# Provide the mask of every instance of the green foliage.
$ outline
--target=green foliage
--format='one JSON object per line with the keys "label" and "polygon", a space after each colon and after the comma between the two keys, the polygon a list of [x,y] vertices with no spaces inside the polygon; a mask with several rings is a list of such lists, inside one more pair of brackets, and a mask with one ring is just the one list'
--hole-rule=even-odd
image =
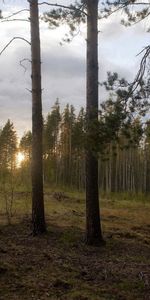
{"label": "green foliage", "polygon": [[72,136],[72,145],[74,150],[76,151],[80,151],[84,150],[85,142],[85,113],[84,108],[81,108],[77,117],[74,124]]}
{"label": "green foliage", "polygon": [[[149,44],[138,54],[142,55],[140,65],[137,73],[133,82],[128,87],[127,91],[123,90],[124,96],[128,98],[130,97],[132,100],[130,103],[130,110],[134,112],[135,102],[138,102],[139,107],[142,114],[142,107],[143,109],[143,116],[145,113],[144,107],[148,105],[147,99],[149,98],[150,92],[149,84],[150,80],[149,73],[150,46]],[[123,12],[123,17],[121,23],[126,26],[130,26],[138,23],[148,18],[150,14],[150,6],[148,2],[140,2],[136,0],[131,1],[129,0],[122,0],[124,1],[117,0],[113,1],[107,0],[103,2],[102,1],[102,5],[100,18],[107,17],[111,16],[110,15],[119,11]],[[117,73],[111,74],[112,84],[114,84],[113,80],[114,81],[119,79]],[[147,31],[150,32],[150,28],[148,25]],[[118,92],[122,94],[122,90],[119,89]],[[128,90],[128,95],[127,93]]]}
{"label": "green foliage", "polygon": [[59,129],[59,127],[61,119],[59,102],[57,99],[53,107],[52,108],[51,113],[48,114],[46,121],[44,125],[44,152],[51,152],[55,151],[55,147],[58,139]]}
{"label": "green foliage", "polygon": [[11,124],[10,120],[9,119],[3,128],[0,133],[0,190],[2,193],[4,198],[5,204],[5,213],[7,217],[8,223],[11,223],[11,219],[13,215],[14,195],[15,180],[16,166],[17,143],[17,136],[12,122]]}
{"label": "green foliage", "polygon": [[[124,13],[121,22],[124,26],[131,26],[135,24],[140,22],[149,17],[150,11],[150,7],[148,2],[144,2],[142,3],[136,0],[125,0],[119,1],[121,0],[115,0],[111,1],[109,0],[105,0],[107,1],[103,1],[101,7],[102,5],[101,12],[101,17],[109,17],[111,14],[117,12],[115,11],[120,11]],[[148,32],[150,28],[148,26],[147,30]]]}
{"label": "green foliage", "polygon": [[126,114],[127,118],[132,118],[133,114],[134,116],[138,114],[142,116],[146,116],[145,115],[148,110],[150,106],[148,101],[150,93],[149,92],[149,77],[146,79],[141,80],[136,87],[136,89],[134,88],[133,90],[133,84],[129,84],[124,78],[119,78],[119,75],[116,73],[107,72],[107,81],[105,81],[100,85],[104,85],[107,91],[111,92],[110,95],[111,96],[116,99],[122,103],[122,108]]}
{"label": "green foliage", "polygon": [[85,23],[86,21],[86,1],[84,0],[80,0],[82,1],[75,1],[74,6],[73,4],[69,5],[68,4],[68,8],[64,6],[65,7],[54,9],[53,9],[49,12],[44,13],[42,20],[43,20],[50,25],[48,26],[52,29],[54,29],[58,27],[63,24],[67,24],[69,28],[69,32],[65,37],[63,40],[66,42],[70,42],[75,35],[79,32],[79,27],[81,23]]}
{"label": "green foliage", "polygon": [[32,142],[32,135],[31,131],[27,131],[23,136],[20,141],[20,143],[19,148],[22,153],[23,151],[23,153],[25,156],[25,161],[28,160],[32,159],[31,158]]}
{"label": "green foliage", "polygon": [[[138,5],[138,1],[134,1],[133,5],[134,7],[133,9],[131,1],[127,1],[127,5],[124,8],[124,12],[126,16],[126,17],[121,20],[121,23],[125,26],[131,26],[135,24],[140,22],[149,17],[150,11],[149,3],[141,5]],[[150,29],[150,27],[149,26],[147,29],[148,33]]]}
{"label": "green foliage", "polygon": [[[44,121],[44,132],[43,141],[44,153],[43,157],[44,167],[44,183],[48,186],[59,186],[66,189],[74,189],[83,190],[85,187],[85,165],[86,149],[90,149],[93,153],[99,157],[99,168],[100,176],[99,183],[101,191],[110,192],[142,192],[148,194],[150,191],[149,179],[150,169],[150,162],[149,158],[150,148],[150,144],[149,121],[142,125],[142,119],[135,108],[135,115],[131,113],[129,109],[126,112],[125,101],[120,99],[114,87],[119,80],[124,85],[125,80],[120,80],[116,73],[112,78],[110,73],[109,79],[106,85],[111,93],[107,101],[102,104],[99,111],[99,119],[89,124],[91,133],[90,137],[86,134],[87,126],[87,119],[86,114],[83,108],[77,113],[72,105],[67,104],[62,113],[60,107],[58,99]],[[24,153],[24,159],[17,170],[15,170],[15,165],[12,173],[10,168],[11,164],[10,155],[8,161],[4,159],[5,149],[9,149],[8,153],[13,152],[12,160],[14,161],[17,149],[17,145],[14,144],[16,134],[13,130],[13,125],[9,121],[5,127],[1,130],[0,137],[0,144],[1,182],[6,181],[8,191],[11,175],[13,174],[13,183],[16,189],[18,184],[23,185],[27,190],[31,188],[31,158],[32,136],[30,131],[26,132],[20,140],[19,151]]]}
{"label": "green foliage", "polygon": [[58,99],[57,99],[51,111],[48,115],[44,124],[43,142],[44,158],[44,176],[45,180],[55,180],[56,176],[56,167],[57,161],[56,157],[59,156],[59,150],[57,146],[58,146],[59,140],[59,131],[61,119],[59,102]]}
{"label": "green foliage", "polygon": [[11,121],[9,119],[1,131],[0,136],[0,164],[1,170],[9,171],[15,167],[15,159],[17,148],[17,137],[16,132],[14,129],[13,123],[9,122]]}
{"label": "green foliage", "polygon": [[31,166],[32,148],[32,135],[31,131],[27,131],[23,136],[20,141],[19,147],[19,151],[24,155],[24,158],[20,164],[18,172],[19,177],[20,185],[23,184],[28,189],[30,188],[31,184]]}
{"label": "green foliage", "polygon": [[150,144],[150,123],[149,119],[146,123],[145,131],[146,141],[145,139],[146,145],[147,143]]}

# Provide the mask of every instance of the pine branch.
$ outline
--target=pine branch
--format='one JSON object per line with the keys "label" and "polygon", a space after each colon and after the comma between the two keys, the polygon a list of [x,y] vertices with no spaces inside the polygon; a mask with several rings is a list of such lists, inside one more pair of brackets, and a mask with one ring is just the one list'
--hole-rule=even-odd
{"label": "pine branch", "polygon": [[[52,7],[56,7],[70,10],[74,11],[78,11],[85,15],[85,16],[89,16],[87,14],[82,8],[84,8],[84,4],[83,6],[82,4],[80,8],[76,8],[75,6],[71,5],[69,6],[63,5],[56,3],[55,4],[46,2],[45,1],[37,4],[40,5],[47,5]],[[30,0],[27,1],[30,2]]]}
{"label": "pine branch", "polygon": [[103,19],[108,17],[112,15],[117,12],[126,7],[127,6],[124,5],[120,6],[115,9],[111,11],[111,10],[107,13],[105,13],[107,14],[101,17],[99,17],[99,19]]}
{"label": "pine branch", "polygon": [[[115,2],[108,2],[108,6],[116,6],[118,5],[118,7],[113,10],[112,11],[110,7],[110,11],[109,8],[107,12],[106,10],[106,15],[102,16],[104,17],[99,17],[99,19],[101,19],[106,18],[119,11],[123,9],[128,7],[129,6],[147,5],[150,6],[150,3],[148,2],[133,2],[133,0],[128,0],[130,1],[122,2],[119,3],[119,0],[117,5],[117,2],[113,3]],[[149,15],[149,13],[146,17],[145,15],[145,18]],[[137,23],[141,21],[142,20],[138,21],[137,22]]]}

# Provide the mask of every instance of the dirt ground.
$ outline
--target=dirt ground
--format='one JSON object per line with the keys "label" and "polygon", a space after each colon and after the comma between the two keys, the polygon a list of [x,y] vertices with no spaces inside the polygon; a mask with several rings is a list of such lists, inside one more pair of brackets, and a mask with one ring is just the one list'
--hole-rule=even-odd
{"label": "dirt ground", "polygon": [[90,247],[84,244],[84,201],[76,199],[68,199],[63,201],[53,200],[51,196],[46,196],[46,202],[48,233],[39,237],[35,237],[31,236],[30,220],[29,216],[17,217],[17,213],[11,225],[4,224],[2,213],[0,221],[0,300],[28,300],[32,299],[41,300],[54,300],[58,299],[63,300],[133,300],[150,300],[150,294],[150,215],[149,206],[137,205],[120,204],[108,202],[103,204],[101,212],[104,236],[106,241],[106,245],[102,247]]}

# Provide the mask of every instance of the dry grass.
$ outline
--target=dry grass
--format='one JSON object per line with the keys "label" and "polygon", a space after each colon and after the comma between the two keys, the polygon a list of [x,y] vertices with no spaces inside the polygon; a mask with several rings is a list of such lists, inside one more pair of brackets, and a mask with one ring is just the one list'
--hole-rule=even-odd
{"label": "dry grass", "polygon": [[31,234],[29,213],[30,209],[30,200],[25,194],[17,195],[14,205],[15,214],[12,220],[12,225],[7,225],[1,200],[0,231],[0,300],[27,300],[31,299],[40,300],[56,299],[65,300],[111,300],[115,299],[130,300],[134,299],[139,300],[146,300],[150,299],[150,238],[149,234],[150,228],[150,206],[147,202],[146,204],[124,201],[102,201],[102,207],[101,212],[104,235],[107,242],[105,247],[99,248],[85,246],[84,241],[85,215],[84,210],[84,201],[82,197],[69,197],[60,201],[54,199],[53,195],[49,194],[45,195],[47,216],[48,232],[46,235],[39,237],[32,237]]}

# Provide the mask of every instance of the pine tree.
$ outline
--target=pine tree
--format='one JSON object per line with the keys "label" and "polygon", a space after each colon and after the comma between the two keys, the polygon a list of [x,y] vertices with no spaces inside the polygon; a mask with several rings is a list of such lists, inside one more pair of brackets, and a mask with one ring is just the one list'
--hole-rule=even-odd
{"label": "pine tree", "polygon": [[14,126],[9,119],[3,128],[0,135],[0,158],[1,170],[9,171],[10,170],[14,168],[15,168],[16,162],[17,143],[17,137],[15,129],[14,131]]}
{"label": "pine tree", "polygon": [[72,133],[72,157],[73,155],[72,162],[73,166],[72,169],[72,173],[73,183],[76,188],[80,190],[86,189],[85,188],[85,142],[85,113],[84,108],[81,108],[77,117],[76,118],[73,128]]}
{"label": "pine tree", "polygon": [[44,174],[45,180],[49,181],[50,180],[55,183],[57,184],[58,180],[58,169],[59,149],[59,134],[61,118],[59,101],[57,99],[51,111],[48,115],[46,119],[46,121],[44,125]]}
{"label": "pine tree", "polygon": [[27,162],[29,162],[31,160],[32,146],[32,135],[31,131],[27,131],[22,137],[20,141],[20,143],[19,148],[22,153],[23,151],[23,153],[25,157],[24,161]]}
{"label": "pine tree", "polygon": [[[86,239],[88,244],[93,245],[101,244],[103,242],[101,226],[100,222],[99,203],[99,197],[98,174],[98,161],[97,154],[93,151],[96,146],[98,139],[98,131],[97,127],[98,117],[98,0],[92,1],[88,0],[86,1],[87,5],[87,134],[88,140],[86,156]],[[92,149],[90,141],[93,141]]]}
{"label": "pine tree", "polygon": [[[4,194],[5,199],[6,213],[8,218],[8,222],[10,222],[10,219],[12,215],[12,210],[14,195],[14,182],[16,170],[16,164],[17,144],[17,137],[16,132],[14,129],[13,123],[11,123],[9,119],[3,128],[0,135],[0,180],[2,185],[2,189]],[[10,196],[8,199],[8,189],[9,191]]]}
{"label": "pine tree", "polygon": [[23,152],[24,157],[23,162],[22,160],[19,172],[20,170],[20,178],[21,182],[27,186],[28,189],[31,185],[31,163],[32,145],[32,135],[31,131],[27,131],[22,137],[20,141],[19,148],[19,150],[22,154]]}
{"label": "pine tree", "polygon": [[62,164],[61,168],[62,170],[61,172],[63,176],[62,180],[64,185],[70,186],[69,185],[71,184],[72,180],[72,137],[75,120],[74,106],[73,108],[72,104],[70,107],[69,104],[67,104],[64,110],[62,118],[61,128],[60,141],[62,157]]}
{"label": "pine tree", "polygon": [[[70,28],[70,33],[74,34],[78,25],[82,22],[87,22],[87,90],[86,102],[87,106],[87,140],[90,141],[88,144],[89,148],[91,148],[91,139],[94,141],[94,151],[97,147],[96,146],[98,135],[97,136],[98,128],[98,4],[98,0],[83,0],[74,4],[76,5],[72,5],[66,10],[60,9],[51,11],[51,12],[45,15],[45,19],[50,25],[57,26],[62,22],[67,22]],[[88,244],[101,244],[103,241],[100,221],[99,202],[98,174],[98,162],[97,153],[93,154],[93,149],[89,149],[88,148],[86,158],[86,239]]]}
{"label": "pine tree", "polygon": [[40,234],[46,231],[45,217],[44,208],[43,181],[43,151],[42,147],[43,137],[42,133],[43,133],[42,103],[41,74],[41,63],[40,42],[39,25],[39,21],[38,0],[29,0],[30,8],[30,13],[31,35],[31,56],[32,74],[31,79],[32,77],[32,216],[33,230],[33,234]]}

